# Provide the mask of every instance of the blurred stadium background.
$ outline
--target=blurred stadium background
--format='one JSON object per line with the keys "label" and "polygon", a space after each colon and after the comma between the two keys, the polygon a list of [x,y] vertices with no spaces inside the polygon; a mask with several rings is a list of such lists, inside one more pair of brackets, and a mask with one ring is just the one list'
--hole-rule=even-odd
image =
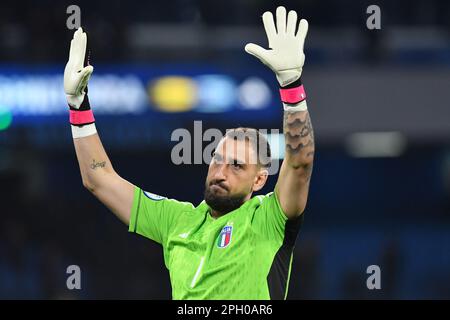
{"label": "blurred stadium background", "polygon": [[[310,20],[310,30],[306,43],[306,64],[303,75],[316,137],[316,159],[305,223],[298,239],[288,299],[413,299],[450,298],[450,4],[446,0],[395,1],[306,0],[300,1],[238,0],[219,1],[193,0],[151,1],[6,1],[0,2],[0,298],[62,299],[133,298],[170,299],[170,283],[159,246],[150,241],[131,234],[112,214],[82,187],[69,127],[62,78],[72,32],[66,28],[66,8],[72,4],[80,5],[82,26],[89,32],[92,63],[95,69],[90,85],[90,100],[96,115],[99,132],[116,170],[125,178],[149,191],[197,204],[202,200],[207,165],[173,165],[170,159],[171,148],[177,143],[169,139],[175,128],[193,129],[193,120],[203,120],[203,129],[243,126],[281,130],[281,112],[274,75],[242,50],[247,41],[267,45],[260,16],[282,4]],[[82,273],[82,290],[69,291],[66,287],[66,267],[72,264],[80,265]],[[382,274],[382,290],[366,289],[366,267],[379,264]],[[381,7],[381,30],[368,30],[366,9],[372,3]],[[263,191],[270,192],[275,182],[274,176]]]}

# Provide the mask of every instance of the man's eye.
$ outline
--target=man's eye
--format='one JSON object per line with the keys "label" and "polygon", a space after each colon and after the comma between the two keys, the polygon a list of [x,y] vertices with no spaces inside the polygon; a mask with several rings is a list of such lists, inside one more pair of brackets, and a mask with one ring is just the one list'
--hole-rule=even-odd
{"label": "man's eye", "polygon": [[243,167],[242,164],[236,163],[238,162],[233,162],[232,164],[233,168],[240,169]]}

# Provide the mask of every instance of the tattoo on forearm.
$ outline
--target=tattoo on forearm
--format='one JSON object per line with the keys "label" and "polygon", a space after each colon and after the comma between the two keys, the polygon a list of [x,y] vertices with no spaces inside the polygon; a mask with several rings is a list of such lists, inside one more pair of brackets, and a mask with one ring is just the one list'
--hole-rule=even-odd
{"label": "tattoo on forearm", "polygon": [[[296,147],[294,147],[289,143],[286,144],[286,147],[288,151],[292,154],[296,154],[306,147],[309,147],[313,145],[313,144],[312,140],[310,140],[305,144],[304,145],[301,141]],[[289,134],[288,140],[292,140],[295,139],[295,136],[291,136],[290,133],[287,133],[288,136]],[[309,151],[307,155],[311,153]]]}
{"label": "tattoo on forearm", "polygon": [[284,124],[283,124],[286,141],[286,151],[291,157],[292,162],[300,164],[303,162],[308,165],[311,161],[311,159],[314,155],[314,134],[309,113],[306,111],[300,111],[296,112],[285,112],[284,115]]}
{"label": "tattoo on forearm", "polygon": [[106,164],[106,161],[100,162],[94,160],[96,159],[93,159],[91,164],[90,167],[91,169],[96,170],[98,168],[104,168]]}

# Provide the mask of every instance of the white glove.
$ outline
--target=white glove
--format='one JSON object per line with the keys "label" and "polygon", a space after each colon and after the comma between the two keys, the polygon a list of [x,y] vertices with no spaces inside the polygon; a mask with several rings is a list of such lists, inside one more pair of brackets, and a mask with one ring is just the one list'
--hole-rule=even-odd
{"label": "white glove", "polygon": [[93,71],[93,67],[89,65],[84,66],[85,62],[88,64],[86,57],[87,43],[87,36],[80,27],[74,34],[70,47],[69,60],[66,65],[64,73],[64,89],[70,109],[70,120],[73,139],[86,137],[96,133],[95,120],[89,102],[87,91],[87,83]]}
{"label": "white glove", "polygon": [[74,34],[70,47],[69,60],[66,65],[64,73],[64,89],[67,99],[69,105],[75,109],[79,109],[86,95],[85,89],[87,86],[88,81],[93,71],[93,67],[89,65],[85,67],[84,66],[87,42],[87,36],[80,27]]}
{"label": "white glove", "polygon": [[305,59],[303,48],[305,39],[308,29],[308,23],[305,19],[301,19],[299,25],[297,34],[296,32],[297,20],[297,13],[291,10],[287,16],[287,23],[286,20],[286,9],[281,6],[276,9],[276,29],[274,22],[272,13],[267,11],[262,16],[265,29],[269,44],[270,51],[250,42],[245,47],[245,51],[250,54],[256,57],[262,62],[275,72],[276,76],[281,87],[287,86],[300,78]]}

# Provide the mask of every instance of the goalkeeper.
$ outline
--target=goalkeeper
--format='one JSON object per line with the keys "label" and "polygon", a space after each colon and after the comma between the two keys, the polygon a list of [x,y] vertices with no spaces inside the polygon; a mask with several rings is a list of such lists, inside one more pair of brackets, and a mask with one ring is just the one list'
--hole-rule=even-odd
{"label": "goalkeeper", "polygon": [[[305,58],[303,47],[308,28],[307,21],[303,19],[298,22],[296,11],[286,12],[285,7],[277,7],[275,22],[272,13],[266,11],[262,17],[268,40],[269,50],[254,44],[247,44],[244,49],[273,70],[279,83],[281,100],[284,110],[283,124],[285,139],[285,156],[274,191],[265,195],[251,197],[253,193],[262,189],[267,180],[270,152],[264,137],[256,129],[240,128],[229,131],[219,143],[209,167],[205,185],[204,200],[198,206],[163,197],[143,190],[122,178],[114,170],[97,134],[94,117],[89,103],[87,84],[94,69],[86,59],[87,37],[81,28],[76,31],[71,42],[69,60],[64,71],[64,87],[70,110],[70,120],[74,144],[84,186],[112,211],[129,229],[162,245],[165,265],[169,270],[173,299],[286,299],[287,295],[295,241],[301,225],[306,204],[314,157],[314,137],[301,78]],[[263,149],[268,151],[265,156],[260,153]]]}

